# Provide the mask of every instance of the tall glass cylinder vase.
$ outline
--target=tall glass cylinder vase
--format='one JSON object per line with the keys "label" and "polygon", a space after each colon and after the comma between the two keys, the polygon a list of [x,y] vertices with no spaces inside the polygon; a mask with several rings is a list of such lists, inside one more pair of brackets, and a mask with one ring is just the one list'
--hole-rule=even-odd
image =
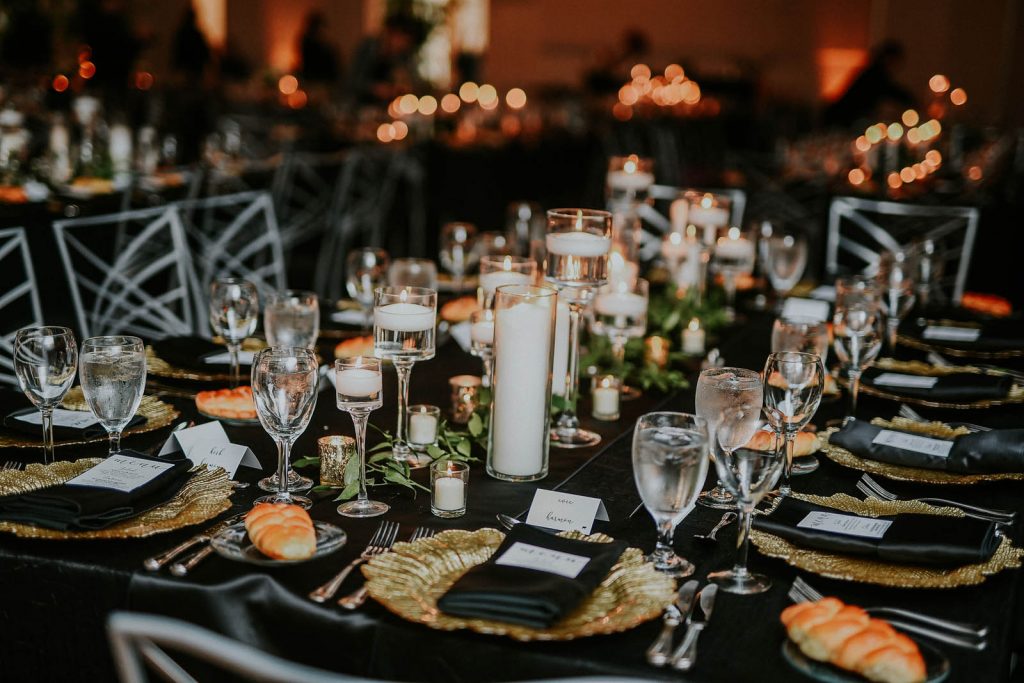
{"label": "tall glass cylinder vase", "polygon": [[550,383],[555,325],[555,314],[558,297],[557,290],[548,286],[507,285],[498,287],[494,301],[494,358],[491,415],[486,468],[489,476],[508,481],[534,481],[544,478],[548,473]]}

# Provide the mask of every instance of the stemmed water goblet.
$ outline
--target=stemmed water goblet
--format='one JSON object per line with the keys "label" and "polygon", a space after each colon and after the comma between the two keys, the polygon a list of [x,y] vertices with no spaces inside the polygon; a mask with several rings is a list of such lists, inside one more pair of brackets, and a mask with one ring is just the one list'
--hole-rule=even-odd
{"label": "stemmed water goblet", "polygon": [[20,388],[33,405],[39,409],[43,436],[44,463],[50,463],[54,461],[53,411],[61,402],[72,384],[77,369],[78,357],[77,343],[71,330],[65,327],[32,327],[19,330],[15,336],[13,347],[14,368]]}
{"label": "stemmed water goblet", "polygon": [[764,264],[766,275],[779,302],[796,286],[803,274],[807,264],[808,248],[806,237],[795,233],[773,230],[770,236],[762,237],[761,242],[763,246]]}
{"label": "stemmed water goblet", "polygon": [[264,429],[276,443],[278,451],[278,465],[276,475],[259,480],[260,488],[274,493],[258,498],[256,502],[282,503],[295,504],[307,509],[313,505],[308,497],[292,495],[292,492],[308,490],[314,484],[309,478],[301,477],[290,468],[290,455],[293,444],[306,429],[315,407],[319,380],[319,368],[316,356],[310,349],[294,347],[270,347],[260,351],[253,360],[251,381],[258,417]]}
{"label": "stemmed water goblet", "polygon": [[914,306],[916,299],[916,286],[914,277],[919,268],[919,260],[913,251],[908,250],[884,251],[880,257],[877,277],[886,313],[886,335],[890,353],[895,356],[899,325]]}
{"label": "stemmed water goblet", "polygon": [[472,224],[461,222],[447,223],[442,229],[440,237],[440,261],[442,266],[453,275],[453,291],[458,294],[462,292],[463,279],[466,273],[474,267],[479,259],[479,255],[475,248],[477,229]]}
{"label": "stemmed water goblet", "polygon": [[437,294],[433,289],[414,287],[383,287],[375,292],[374,325],[374,354],[377,358],[390,359],[396,369],[398,380],[398,418],[392,453],[395,460],[408,462],[416,468],[428,464],[409,447],[405,434],[407,418],[409,383],[414,362],[432,359],[435,354],[435,334]]}
{"label": "stemmed water goblet", "polygon": [[146,384],[146,365],[145,348],[142,340],[132,336],[103,336],[86,339],[83,343],[80,361],[80,378],[84,397],[92,412],[108,433],[110,441],[109,455],[120,452],[120,442],[123,429],[133,418],[141,402]]}
{"label": "stemmed water goblet", "polygon": [[237,278],[216,279],[211,285],[209,306],[211,327],[224,341],[230,356],[231,378],[231,387],[237,387],[240,381],[240,365],[239,354],[243,340],[255,331],[259,316],[259,298],[257,288],[253,283]]}
{"label": "stemmed water goblet", "polygon": [[642,416],[637,421],[632,443],[632,459],[635,482],[643,503],[657,525],[658,535],[655,549],[647,558],[658,570],[676,577],[684,577],[693,573],[694,565],[676,554],[672,547],[675,526],[692,510],[706,475],[708,464],[708,436],[706,422],[698,416],[673,412],[654,412]]}
{"label": "stemmed water goblet", "polygon": [[710,267],[711,271],[722,276],[726,297],[725,315],[728,320],[735,320],[735,302],[738,278],[752,273],[754,267],[756,250],[753,241],[743,236],[739,228],[731,227],[726,234],[718,239],[711,257]]}
{"label": "stemmed water goblet", "polygon": [[379,358],[356,357],[337,360],[335,364],[335,380],[337,391],[337,405],[339,409],[349,413],[353,421],[359,464],[358,494],[356,499],[344,503],[336,509],[339,514],[349,517],[372,517],[386,513],[389,509],[388,505],[381,502],[369,500],[367,493],[366,478],[366,457],[365,453],[366,427],[370,412],[382,407],[382,389],[381,362]]}
{"label": "stemmed water goblet", "polygon": [[848,377],[850,402],[846,421],[855,418],[861,375],[864,369],[872,363],[880,352],[883,337],[881,307],[877,302],[861,300],[859,302],[837,305],[833,320],[834,349],[838,358]]}
{"label": "stemmed water goblet", "polygon": [[264,330],[269,346],[299,347],[314,348],[319,334],[320,316],[318,296],[313,292],[297,290],[285,290],[272,294],[264,310]]}
{"label": "stemmed water goblet", "polygon": [[[629,339],[642,337],[646,331],[649,294],[649,286],[647,280],[637,278],[635,285],[623,280],[605,285],[599,289],[589,314],[591,331],[594,335],[607,337],[611,344],[615,366],[620,374],[624,374],[625,352]],[[623,385],[621,389],[624,398],[638,398],[642,393],[637,389]]]}
{"label": "stemmed water goblet", "polygon": [[[703,370],[698,379],[695,401],[696,414],[706,421],[710,444],[718,443],[728,453],[745,445],[754,434],[763,403],[763,389],[760,375],[756,371],[734,367],[722,367]],[[720,478],[715,487],[699,496],[698,503],[706,507],[718,509],[733,509],[736,505],[735,499]],[[738,418],[745,418],[745,422],[738,419],[726,434],[718,435],[719,427],[724,414],[730,410],[735,411]],[[709,447],[709,456],[713,457],[717,450]]]}
{"label": "stemmed water goblet", "polygon": [[482,378],[482,386],[487,387],[491,386],[493,374],[494,340],[494,311],[490,309],[482,309],[472,313],[470,317],[470,353],[483,361],[484,371]]}
{"label": "stemmed water goblet", "polygon": [[820,356],[815,353],[808,353],[783,351],[769,354],[763,373],[763,390],[765,416],[779,438],[785,438],[786,455],[783,470],[783,482],[779,489],[781,495],[789,495],[791,491],[791,479],[796,435],[813,417],[819,406],[824,386],[825,369]]}
{"label": "stemmed water goblet", "polygon": [[437,290],[438,284],[438,277],[436,264],[429,259],[415,258],[397,258],[390,264],[387,274],[387,285],[393,288],[420,288]]}
{"label": "stemmed water goblet", "polygon": [[373,308],[374,292],[377,288],[385,285],[388,275],[390,260],[387,252],[383,249],[367,247],[356,250],[348,254],[346,269],[346,288],[349,296],[360,304],[364,315],[364,329],[370,329]]}
{"label": "stemmed water goblet", "polygon": [[[829,341],[829,333],[825,322],[809,318],[793,317],[777,318],[773,325],[771,341],[771,352],[793,351],[817,354],[821,358],[823,366],[827,369],[827,360]],[[819,465],[818,460],[812,455],[800,458],[792,463],[791,475],[808,474],[817,470]]]}
{"label": "stemmed water goblet", "polygon": [[569,309],[568,346],[568,376],[565,394],[566,407],[559,415],[551,432],[551,445],[560,448],[577,448],[595,445],[600,442],[600,436],[593,432],[581,429],[575,408],[578,394],[578,379],[580,324],[583,314],[597,290],[607,279],[608,254],[611,248],[612,215],[605,211],[586,209],[556,209],[548,211],[548,223],[546,236],[547,264],[546,279],[559,288],[559,297],[566,299]]}

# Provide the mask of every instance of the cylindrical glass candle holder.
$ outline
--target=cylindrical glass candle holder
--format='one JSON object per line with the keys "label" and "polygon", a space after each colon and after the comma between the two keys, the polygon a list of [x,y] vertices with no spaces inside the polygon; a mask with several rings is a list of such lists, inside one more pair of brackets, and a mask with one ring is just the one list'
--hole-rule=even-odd
{"label": "cylindrical glass candle holder", "polygon": [[497,287],[510,284],[533,284],[537,268],[537,262],[532,258],[508,255],[493,254],[481,257],[480,264],[478,295],[478,300],[482,308],[492,308],[494,293]]}
{"label": "cylindrical glass candle holder", "polygon": [[490,425],[486,466],[489,476],[510,481],[534,481],[544,478],[548,473],[550,402],[550,385],[557,291],[548,286],[507,285],[497,289],[495,300],[494,370]]}
{"label": "cylindrical glass candle holder", "polygon": [[482,384],[481,377],[470,375],[459,375],[448,379],[451,390],[451,421],[456,424],[467,424],[480,402],[480,391]]}
{"label": "cylindrical glass candle holder", "polygon": [[331,435],[318,438],[318,449],[320,460],[320,484],[327,486],[344,486],[344,473],[350,461],[356,454],[356,444],[353,438],[340,435]]}
{"label": "cylindrical glass candle holder", "polygon": [[614,421],[620,418],[620,395],[622,384],[620,379],[613,375],[601,375],[593,378],[592,383],[592,414],[593,418],[604,421]]}
{"label": "cylindrical glass candle holder", "polygon": [[432,405],[411,405],[408,410],[407,427],[406,431],[408,443],[413,450],[422,451],[437,443],[440,420],[440,408]]}
{"label": "cylindrical glass candle holder", "polygon": [[443,460],[433,463],[430,469],[431,499],[431,512],[436,516],[446,518],[452,518],[464,515],[466,511],[466,503],[468,496],[468,482],[470,466],[463,462]]}

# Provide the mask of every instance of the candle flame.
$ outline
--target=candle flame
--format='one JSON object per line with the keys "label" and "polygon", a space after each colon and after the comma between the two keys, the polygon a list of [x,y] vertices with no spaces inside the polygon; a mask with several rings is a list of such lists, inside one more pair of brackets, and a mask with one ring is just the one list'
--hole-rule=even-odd
{"label": "candle flame", "polygon": [[403,302],[403,303],[407,301],[409,291],[407,287],[401,290],[400,295],[400,301]]}
{"label": "candle flame", "polygon": [[695,239],[697,234],[697,227],[693,224],[688,224],[686,231],[687,238],[691,240]]}
{"label": "candle flame", "polygon": [[688,325],[688,329],[692,331],[698,331],[700,328],[700,322],[698,318],[692,318]]}
{"label": "candle flame", "polygon": [[713,196],[710,194],[705,194],[702,198],[700,202],[701,206],[706,209],[712,207],[714,203]]}
{"label": "candle flame", "polygon": [[576,230],[582,231],[584,226],[583,223],[583,210],[577,210],[577,214],[575,226]]}
{"label": "candle flame", "polygon": [[681,244],[683,239],[683,235],[679,233],[674,232],[669,235],[669,240],[672,244],[677,246]]}
{"label": "candle flame", "polygon": [[740,235],[740,229],[737,227],[731,227],[728,231],[728,235],[729,239],[734,240],[739,239]]}
{"label": "candle flame", "polygon": [[505,256],[503,263],[503,271],[512,271],[512,261],[510,256]]}

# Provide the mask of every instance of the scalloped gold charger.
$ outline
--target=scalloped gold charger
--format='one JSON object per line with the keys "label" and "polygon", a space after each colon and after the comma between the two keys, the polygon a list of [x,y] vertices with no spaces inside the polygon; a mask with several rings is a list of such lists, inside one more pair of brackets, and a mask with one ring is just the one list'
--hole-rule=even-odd
{"label": "scalloped gold charger", "polygon": [[[508,636],[521,641],[546,640],[569,640],[587,636],[625,631],[658,616],[674,600],[675,584],[673,579],[656,571],[638,548],[628,548],[593,594],[572,613],[549,629],[538,629],[495,621],[454,617],[437,609],[437,601],[467,570],[488,560],[505,538],[504,533],[488,528],[476,531],[450,530],[411,543],[397,542],[390,552],[372,558],[363,568],[369,594],[391,612],[407,620],[441,630],[468,629],[479,633]],[[569,533],[570,537],[597,542],[609,542],[609,537],[599,534],[588,536]]]}
{"label": "scalloped gold charger", "polygon": [[[1024,356],[1024,349],[986,350],[950,347],[930,342],[904,334],[898,334],[897,342],[905,346],[919,350],[928,351],[934,351],[942,354],[960,358],[993,359],[999,359],[1016,358]],[[942,320],[935,323],[941,325],[964,326],[962,322]]]}
{"label": "scalloped gold charger", "polygon": [[[11,533],[19,537],[61,540],[110,539],[141,538],[178,529],[208,521],[231,507],[229,497],[234,488],[225,470],[218,468],[209,469],[204,465],[195,469],[193,475],[172,499],[164,504],[104,529],[65,531],[12,522],[0,521],[0,532]],[[73,462],[61,461],[46,465],[31,463],[23,470],[0,470],[0,495],[18,494],[63,483],[101,462],[99,458],[85,458]]]}
{"label": "scalloped gold charger", "polygon": [[[876,387],[862,381],[860,387],[862,393],[887,400],[934,408],[959,409],[983,409],[995,406],[1024,403],[1024,387],[1015,381],[1006,398],[981,400],[968,403],[952,403],[896,394]],[[971,366],[946,367],[933,365],[919,361],[902,361],[889,358],[881,358],[873,364],[878,368],[907,374],[936,377],[959,373],[994,375],[998,376],[1007,374],[994,370],[982,369]],[[848,380],[840,379],[843,385],[848,387]]]}
{"label": "scalloped gold charger", "polygon": [[[891,464],[860,457],[845,449],[829,442],[830,435],[838,430],[834,427],[821,432],[822,450],[829,459],[843,466],[895,480],[935,484],[970,485],[983,482],[1024,480],[1024,473],[1006,473],[960,474]],[[915,432],[926,435],[942,438],[949,438],[969,433],[967,428],[953,428],[940,422],[921,423],[896,416],[891,421],[878,418],[872,419],[871,423],[882,427]]]}
{"label": "scalloped gold charger", "polygon": [[[1003,537],[995,553],[988,561],[954,567],[938,567],[894,564],[857,556],[840,554],[799,547],[777,536],[757,530],[751,530],[751,542],[766,556],[784,560],[787,564],[828,578],[900,588],[951,588],[983,583],[986,577],[1007,569],[1020,567],[1024,549],[1014,547],[1008,538]],[[965,516],[961,510],[948,507],[935,507],[916,501],[896,501],[862,500],[843,494],[824,497],[794,494],[795,498],[856,514],[874,517],[904,513],[931,514],[938,516]]]}

